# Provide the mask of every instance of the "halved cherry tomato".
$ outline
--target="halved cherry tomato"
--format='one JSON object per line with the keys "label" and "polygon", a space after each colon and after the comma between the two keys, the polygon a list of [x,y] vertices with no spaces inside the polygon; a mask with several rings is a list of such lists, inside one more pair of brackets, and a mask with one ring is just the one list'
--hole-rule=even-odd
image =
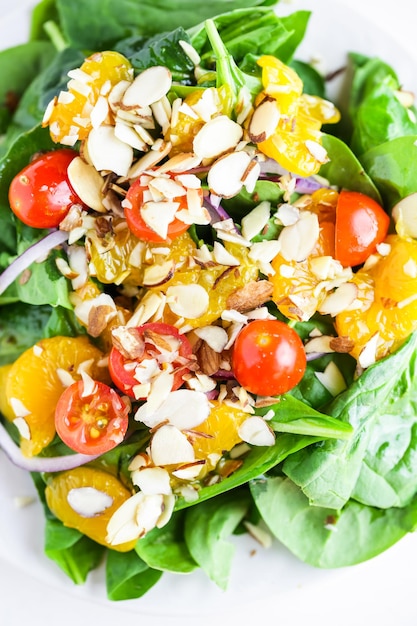
{"label": "halved cherry tomato", "polygon": [[342,190],[339,195],[336,210],[335,243],[335,258],[344,266],[355,266],[364,263],[369,256],[376,251],[376,246],[384,240],[388,232],[390,222],[390,218],[384,210],[375,200],[364,194],[357,192]]}
{"label": "halved cherry tomato", "polygon": [[281,394],[285,393],[297,385],[303,377],[306,366],[306,357],[302,341],[296,332],[290,326],[278,320],[256,320],[247,324],[239,333],[234,344],[232,363],[234,375],[240,385],[252,393],[264,396]]}
{"label": "halved cherry tomato", "polygon": [[[124,210],[125,216],[128,226],[134,235],[140,239],[147,241],[159,243],[170,241],[176,238],[188,230],[189,225],[175,217],[168,225],[167,236],[163,237],[159,234],[146,223],[142,215],[141,210],[147,202],[144,199],[144,193],[148,191],[148,187],[143,185],[139,177],[128,190],[126,198],[130,206]],[[187,195],[171,198],[171,201],[178,204],[177,211],[188,209]],[[198,190],[202,203],[203,195],[202,190]]]}
{"label": "halved cherry tomato", "polygon": [[92,381],[91,390],[83,379],[66,388],[60,397],[55,410],[55,424],[58,435],[74,451],[90,455],[101,454],[113,448],[122,442],[128,427],[128,415],[129,409],[127,405],[114,389],[101,382]]}
{"label": "halved cherry tomato", "polygon": [[35,228],[53,228],[58,226],[67,214],[73,204],[84,204],[72,188],[67,174],[67,170],[70,163],[77,155],[75,151],[68,149],[61,149],[43,154],[30,163],[13,179],[9,189],[9,201],[12,212],[25,224]]}
{"label": "halved cherry tomato", "polygon": [[[174,373],[172,390],[178,389],[184,382],[183,376],[190,370],[186,364],[192,353],[192,347],[188,339],[183,335],[172,325],[163,323],[148,323],[133,329],[144,343],[142,356],[132,359],[124,355],[115,346],[111,349],[109,357],[109,369],[111,377],[115,385],[128,396],[135,398],[134,387],[139,386],[139,380],[135,376],[135,370],[143,361],[153,359],[162,353],[163,347],[159,350],[157,344],[159,336],[163,345],[164,340],[174,339],[177,346],[173,348],[171,365]],[[157,363],[160,370],[168,365],[165,363]]]}

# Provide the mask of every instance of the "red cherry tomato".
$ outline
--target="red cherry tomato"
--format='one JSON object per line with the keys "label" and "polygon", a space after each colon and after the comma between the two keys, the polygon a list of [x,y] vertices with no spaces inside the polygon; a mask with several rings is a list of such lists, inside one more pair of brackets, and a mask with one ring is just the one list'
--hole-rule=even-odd
{"label": "red cherry tomato", "polygon": [[[163,349],[158,349],[156,342],[152,341],[153,336],[157,341],[158,335],[164,342],[164,338],[167,340],[174,338],[176,346],[172,352],[172,367],[174,372],[174,376],[172,390],[178,389],[184,382],[183,377],[189,370],[186,364],[192,355],[192,348],[190,343],[184,335],[181,335],[175,327],[168,324],[160,323],[148,323],[134,329],[138,334],[144,343],[143,354],[139,357],[130,359],[122,354],[117,348],[113,347],[110,352],[109,359],[109,369],[111,377],[115,385],[128,396],[138,399],[144,399],[135,397],[134,388],[140,384],[138,378],[135,378],[135,370],[143,361],[153,359],[162,353]],[[166,365],[164,362],[158,363],[158,367],[161,371]]]}
{"label": "red cherry tomato", "polygon": [[72,188],[68,179],[67,170],[70,163],[77,155],[75,151],[68,149],[61,149],[43,154],[31,162],[13,179],[9,189],[9,201],[12,211],[24,224],[36,228],[56,228],[67,214],[72,205],[77,204],[84,205]]}
{"label": "red cherry tomato", "polygon": [[[147,241],[159,243],[170,241],[176,238],[188,230],[189,225],[176,218],[168,225],[167,237],[163,238],[145,222],[140,211],[145,204],[144,193],[148,191],[148,187],[141,184],[141,180],[139,177],[128,190],[126,198],[129,206],[124,210],[125,216],[128,226],[134,235],[140,239]],[[187,199],[187,195],[172,198],[172,202],[178,203],[178,211],[183,210],[188,208]],[[199,190],[201,202],[203,198],[203,191]]]}
{"label": "red cherry tomato", "polygon": [[84,381],[80,380],[67,387],[58,401],[55,412],[55,424],[57,432],[63,442],[76,452],[92,455],[101,454],[113,448],[122,442],[128,427],[128,406],[112,388],[102,382],[92,381],[93,385],[90,390]]}
{"label": "red cherry tomato", "polygon": [[376,251],[376,246],[384,240],[388,232],[390,222],[390,218],[381,206],[371,198],[364,194],[357,192],[342,190],[339,195],[336,210],[335,243],[335,257],[344,266],[355,266],[364,263],[369,256]]}
{"label": "red cherry tomato", "polygon": [[304,375],[306,364],[306,357],[302,341],[296,332],[286,324],[277,320],[256,320],[247,324],[238,335],[234,345],[232,361],[233,372],[240,385],[252,393],[264,396],[272,396],[285,393],[298,384]]}

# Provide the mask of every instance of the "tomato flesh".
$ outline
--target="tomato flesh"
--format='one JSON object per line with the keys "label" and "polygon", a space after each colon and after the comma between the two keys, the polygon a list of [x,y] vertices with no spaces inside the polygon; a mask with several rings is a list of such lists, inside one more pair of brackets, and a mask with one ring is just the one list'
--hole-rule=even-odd
{"label": "tomato flesh", "polygon": [[58,401],[55,412],[55,424],[58,435],[70,448],[77,452],[91,455],[96,454],[101,454],[113,448],[122,442],[128,427],[128,406],[119,396],[114,389],[103,383],[93,381],[93,387],[89,390],[84,381],[80,380],[66,388]]}
{"label": "tomato flesh", "polygon": [[388,232],[390,222],[390,218],[384,210],[375,200],[364,194],[357,192],[342,190],[339,195],[336,210],[335,243],[335,258],[345,267],[363,264],[370,255],[376,251],[376,246],[384,240]]}
{"label": "tomato flesh", "polygon": [[[184,382],[183,376],[190,370],[184,363],[192,356],[192,348],[190,343],[184,335],[181,335],[175,327],[169,324],[161,323],[147,323],[135,329],[144,342],[144,350],[141,356],[131,360],[115,347],[111,349],[109,357],[109,369],[111,377],[115,385],[128,396],[138,399],[144,398],[136,398],[134,388],[138,386],[139,382],[135,375],[135,368],[145,361],[152,359],[160,353],[157,346],[150,339],[151,335],[155,335],[168,338],[171,337],[178,342],[177,355],[172,362],[172,366],[174,373],[172,391],[181,387]],[[161,369],[165,364],[160,364]]]}
{"label": "tomato flesh", "polygon": [[75,151],[68,149],[61,149],[43,154],[31,162],[18,174],[13,178],[9,191],[9,201],[12,212],[25,224],[35,228],[53,228],[58,226],[67,214],[73,204],[79,204],[84,205],[71,186],[67,173],[68,166],[77,155]]}
{"label": "tomato flesh", "polygon": [[234,345],[232,362],[234,375],[240,385],[252,393],[263,396],[284,394],[298,384],[303,376],[306,366],[306,357],[302,341],[296,332],[286,324],[277,320],[256,320],[247,324],[241,331],[237,337]]}
{"label": "tomato flesh", "polygon": [[[163,237],[159,234],[147,224],[142,216],[141,210],[146,204],[144,196],[149,189],[141,183],[141,179],[139,177],[129,189],[126,198],[129,207],[125,209],[125,217],[129,228],[134,235],[140,239],[151,242],[162,243],[170,241],[176,238],[188,230],[189,225],[175,217],[168,225],[167,236]],[[179,204],[177,210],[188,210],[187,195],[172,198],[172,202]],[[200,198],[202,203],[203,194],[200,189]],[[161,201],[161,209],[163,204]]]}

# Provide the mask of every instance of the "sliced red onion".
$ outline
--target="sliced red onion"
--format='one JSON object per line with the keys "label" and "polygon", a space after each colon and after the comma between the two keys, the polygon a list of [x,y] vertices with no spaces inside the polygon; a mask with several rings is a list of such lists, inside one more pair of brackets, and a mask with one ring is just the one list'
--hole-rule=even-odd
{"label": "sliced red onion", "polygon": [[52,249],[66,241],[70,233],[57,230],[50,233],[40,240],[28,248],[18,257],[10,265],[0,276],[0,295],[15,281],[18,276],[34,262],[46,256]]}
{"label": "sliced red onion", "polygon": [[230,216],[221,205],[220,202],[221,199],[217,196],[210,194],[209,196],[204,198],[204,206],[209,212],[213,223],[230,219]]}
{"label": "sliced red onion", "polygon": [[[329,183],[324,179],[320,179],[313,176],[307,177],[294,176],[295,180],[295,184],[294,191],[303,194],[310,194],[317,190],[325,187],[329,187]],[[267,159],[260,163],[261,169],[260,180],[268,180],[272,182],[279,182],[281,176],[288,175],[289,171],[282,167],[273,159]]]}
{"label": "sliced red onion", "polygon": [[321,352],[314,352],[306,354],[306,358],[307,362],[315,360],[320,358],[324,356],[329,353]]}
{"label": "sliced red onion", "polygon": [[20,449],[14,442],[1,422],[0,425],[0,446],[13,464],[25,470],[32,472],[45,472],[52,473],[71,469],[78,467],[96,459],[99,455],[72,454],[58,457],[36,457],[28,458],[23,455]]}

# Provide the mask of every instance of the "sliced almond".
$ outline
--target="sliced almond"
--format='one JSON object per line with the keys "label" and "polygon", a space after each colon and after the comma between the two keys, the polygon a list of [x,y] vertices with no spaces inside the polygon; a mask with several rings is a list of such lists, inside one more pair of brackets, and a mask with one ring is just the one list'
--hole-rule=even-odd
{"label": "sliced almond", "polygon": [[339,369],[336,364],[331,360],[323,372],[315,372],[316,376],[322,384],[334,397],[346,389],[346,383]]}
{"label": "sliced almond", "polygon": [[133,151],[132,147],[118,139],[115,134],[115,129],[111,126],[102,126],[92,130],[89,134],[87,140],[87,146],[89,158],[97,171],[108,171],[113,172],[120,176],[127,176],[133,160]]}
{"label": "sliced almond", "polygon": [[203,326],[205,327],[196,328],[194,332],[201,339],[205,342],[216,352],[220,353],[224,350],[226,345],[228,341],[228,336],[226,331],[222,327],[218,326]]}
{"label": "sliced almond", "polygon": [[13,421],[13,423],[17,429],[19,433],[22,438],[27,440],[31,440],[31,433],[29,425],[25,418],[20,416],[21,417],[16,417]]}
{"label": "sliced almond", "polygon": [[113,498],[107,493],[92,487],[79,487],[70,490],[67,495],[67,501],[70,507],[80,516],[86,518],[92,518],[101,514],[113,504]]}
{"label": "sliced almond", "polygon": [[133,148],[141,152],[146,152],[149,147],[147,143],[142,139],[133,127],[123,122],[116,120],[115,129],[115,136],[122,142],[127,144]]}
{"label": "sliced almond", "polygon": [[213,255],[216,262],[221,265],[230,266],[228,267],[235,266],[240,266],[240,261],[229,252],[226,249],[222,244],[215,240],[213,250]]}
{"label": "sliced almond", "polygon": [[243,135],[242,127],[225,115],[220,115],[207,122],[199,131],[195,137],[193,143],[193,150],[196,155],[202,159],[211,159],[235,148]]}
{"label": "sliced almond", "polygon": [[318,309],[321,314],[328,314],[334,316],[349,308],[353,303],[357,297],[358,292],[358,288],[356,284],[351,282],[346,282],[339,287],[333,292],[327,296]]}
{"label": "sliced almond", "polygon": [[275,436],[273,432],[266,422],[260,416],[251,416],[244,421],[238,428],[238,434],[241,439],[247,443],[257,446],[272,446],[275,442]]}
{"label": "sliced almond", "polygon": [[131,81],[127,80],[122,80],[113,86],[113,87],[108,95],[108,101],[109,105],[113,112],[116,112],[119,107],[120,109],[122,98],[124,94],[127,89],[131,85]]}
{"label": "sliced almond", "polygon": [[211,192],[218,196],[228,198],[235,196],[241,191],[244,183],[243,178],[251,160],[251,156],[246,152],[240,151],[238,152],[232,152],[217,159],[208,172],[207,181]]}
{"label": "sliced almond", "polygon": [[168,471],[160,467],[147,467],[137,470],[132,473],[132,480],[135,485],[139,487],[141,491],[147,495],[155,495],[159,494],[166,495],[170,495],[172,491],[170,484],[170,477]]}
{"label": "sliced almond", "polygon": [[392,216],[395,223],[396,231],[400,236],[407,237],[417,238],[417,192],[416,192],[400,200],[392,209]]}
{"label": "sliced almond", "polygon": [[254,143],[260,143],[268,139],[276,130],[280,117],[279,107],[277,101],[271,98],[265,98],[259,106],[255,110],[252,116],[248,129],[250,140]]}
{"label": "sliced almond", "polygon": [[135,79],[125,92],[122,98],[123,105],[130,108],[138,108],[146,106],[156,102],[166,95],[171,88],[172,78],[170,71],[165,66],[152,66],[140,73]]}
{"label": "sliced almond", "polygon": [[93,166],[85,162],[82,158],[77,156],[70,163],[67,170],[68,177],[72,187],[76,193],[85,205],[98,212],[106,212],[103,203],[103,194],[104,182],[102,177]]}
{"label": "sliced almond", "polygon": [[309,340],[305,345],[305,351],[307,354],[322,353],[331,353],[335,351],[331,346],[331,341],[336,338],[326,335],[320,335]]}
{"label": "sliced almond", "polygon": [[167,303],[172,312],[181,317],[189,319],[195,319],[201,317],[207,311],[209,304],[209,296],[206,290],[200,284],[193,284],[181,285],[179,284],[168,287],[166,293]]}
{"label": "sliced almond", "polygon": [[378,344],[380,337],[378,332],[373,335],[365,345],[358,357],[358,364],[364,369],[368,368],[376,362],[376,357]]}
{"label": "sliced almond", "polygon": [[144,287],[152,287],[159,286],[165,283],[171,279],[174,275],[175,263],[173,259],[171,259],[163,263],[156,263],[148,267],[144,270],[144,274],[142,283]]}
{"label": "sliced almond", "polygon": [[205,394],[200,392],[184,389],[180,389],[170,393],[164,401],[159,405],[155,411],[150,410],[148,403],[144,403],[137,411],[135,415],[135,420],[143,423],[151,429],[165,422],[181,430],[190,430],[201,424],[208,417],[210,410],[210,406],[207,398]]}
{"label": "sliced almond", "polygon": [[183,433],[173,425],[163,425],[154,433],[151,440],[150,449],[151,457],[155,465],[161,466],[170,465],[176,465],[193,462],[195,459],[194,450],[191,444]]}
{"label": "sliced almond", "polygon": [[145,154],[137,161],[136,161],[128,171],[127,178],[131,179],[135,179],[148,169],[151,169],[166,157],[169,153],[171,151],[172,145],[170,142],[165,142],[159,145],[159,149],[155,150],[150,150]]}
{"label": "sliced almond", "polygon": [[140,209],[140,213],[142,218],[147,225],[164,240],[167,238],[169,225],[174,219],[176,213],[179,207],[179,202],[165,201],[160,202],[145,202]]}
{"label": "sliced almond", "polygon": [[180,153],[172,157],[162,165],[159,166],[155,171],[156,174],[160,174],[170,172],[177,173],[177,172],[181,173],[199,166],[201,162],[201,158],[193,153],[189,152],[190,153]]}
{"label": "sliced almond", "polygon": [[249,240],[253,239],[256,235],[260,234],[267,224],[270,217],[270,210],[271,206],[269,202],[264,201],[259,204],[251,211],[243,217],[241,222],[242,228],[242,234],[245,239]]}
{"label": "sliced almond", "polygon": [[317,243],[319,236],[319,224],[317,216],[308,210],[300,213],[299,219],[293,225],[284,227],[279,236],[279,240],[281,247],[280,253],[288,261],[295,261],[299,262],[305,260],[309,255]]}

